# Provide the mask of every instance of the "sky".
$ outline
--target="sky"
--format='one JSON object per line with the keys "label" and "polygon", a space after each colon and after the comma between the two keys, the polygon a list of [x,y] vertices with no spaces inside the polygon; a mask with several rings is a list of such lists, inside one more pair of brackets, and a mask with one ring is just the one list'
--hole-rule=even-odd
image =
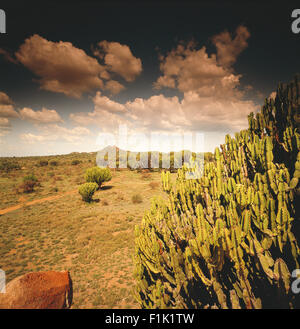
{"label": "sky", "polygon": [[0,33],[0,156],[23,156],[60,154],[96,151],[107,145],[116,145],[135,151],[157,150],[162,151],[189,149],[197,151],[212,151],[223,142],[226,134],[232,134],[248,127],[247,114],[260,110],[265,98],[274,96],[278,82],[289,82],[299,70],[300,34],[292,33],[291,24],[296,19],[291,17],[292,11],[300,5],[292,1],[279,4],[265,2],[203,1],[122,1],[76,1],[71,3],[62,1],[26,2],[22,3],[1,1],[0,8],[6,13],[6,33]]}

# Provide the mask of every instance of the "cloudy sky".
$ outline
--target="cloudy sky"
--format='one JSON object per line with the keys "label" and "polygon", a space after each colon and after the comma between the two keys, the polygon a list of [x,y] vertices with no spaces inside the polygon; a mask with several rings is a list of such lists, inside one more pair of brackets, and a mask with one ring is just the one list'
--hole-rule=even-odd
{"label": "cloudy sky", "polygon": [[[3,1],[0,6],[6,13],[7,33],[0,36],[0,156],[41,155],[96,151],[106,143],[104,136],[117,136],[120,126],[127,129],[128,135],[139,134],[128,147],[135,150],[152,148],[141,138],[161,134],[162,147],[155,141],[155,149],[166,150],[165,140],[172,135],[202,134],[204,151],[211,151],[224,140],[225,134],[235,132],[247,127],[247,115],[258,110],[263,102],[276,88],[277,82],[288,82],[299,70],[300,36],[291,32],[291,11],[298,6],[291,1],[283,5],[244,2],[240,5],[231,1],[214,2],[162,1],[159,5],[152,2],[102,2],[90,1],[69,3],[58,1],[19,4]],[[177,141],[171,148],[180,147]]]}

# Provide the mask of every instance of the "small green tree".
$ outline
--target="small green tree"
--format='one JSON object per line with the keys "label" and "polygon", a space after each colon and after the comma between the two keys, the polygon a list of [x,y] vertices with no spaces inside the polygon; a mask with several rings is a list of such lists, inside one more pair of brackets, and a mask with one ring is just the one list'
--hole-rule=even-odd
{"label": "small green tree", "polygon": [[79,186],[79,193],[82,197],[83,201],[87,202],[91,202],[92,200],[92,198],[95,192],[98,188],[98,184],[96,183],[85,183]]}
{"label": "small green tree", "polygon": [[88,182],[97,183],[99,190],[103,183],[111,180],[112,176],[111,172],[109,168],[102,168],[95,166],[97,167],[93,167],[86,170],[85,177],[86,182]]}

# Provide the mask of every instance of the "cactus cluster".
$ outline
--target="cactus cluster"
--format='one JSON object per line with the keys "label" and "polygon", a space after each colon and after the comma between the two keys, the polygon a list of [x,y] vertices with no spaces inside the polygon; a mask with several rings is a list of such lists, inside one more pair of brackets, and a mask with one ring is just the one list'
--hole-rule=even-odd
{"label": "cactus cluster", "polygon": [[202,176],[198,179],[185,179],[186,167],[178,170],[176,182],[172,183],[168,172],[162,174],[163,189],[168,193],[167,200],[160,198],[153,198],[151,209],[145,213],[141,223],[135,230],[135,273],[136,283],[135,296],[142,308],[294,308],[300,306],[300,297],[291,291],[291,272],[299,267],[300,251],[298,243],[300,238],[299,214],[300,140],[299,129],[300,85],[296,77],[292,83],[278,86],[275,99],[267,99],[260,112],[249,115],[249,128],[236,133],[234,138],[227,134],[225,143],[215,150],[213,161],[205,163]]}

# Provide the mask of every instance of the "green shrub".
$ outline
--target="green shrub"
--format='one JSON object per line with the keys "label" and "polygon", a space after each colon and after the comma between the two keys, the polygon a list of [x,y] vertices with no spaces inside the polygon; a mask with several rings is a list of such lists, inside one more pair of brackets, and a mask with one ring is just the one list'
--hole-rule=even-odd
{"label": "green shrub", "polygon": [[77,159],[73,160],[72,159],[71,165],[77,165],[81,163],[81,161]]}
{"label": "green shrub", "polygon": [[37,177],[33,174],[29,174],[25,176],[24,175],[23,182],[29,181],[33,181],[38,182],[38,181]]}
{"label": "green shrub", "polygon": [[53,160],[48,163],[52,166],[58,166],[59,162],[55,160]]}
{"label": "green shrub", "polygon": [[138,203],[142,203],[143,201],[142,196],[139,194],[134,194],[132,197],[132,201],[134,204]]}
{"label": "green shrub", "polygon": [[4,160],[3,159],[0,163],[0,170],[5,172],[7,173],[13,170],[20,170],[21,168],[19,164],[17,163],[19,162]]}
{"label": "green shrub", "polygon": [[41,160],[38,162],[38,166],[43,167],[44,166],[48,166],[48,161],[46,160]]}
{"label": "green shrub", "polygon": [[82,197],[83,201],[87,202],[91,202],[94,194],[98,188],[98,184],[96,183],[85,183],[79,186],[79,193]]}
{"label": "green shrub", "polygon": [[33,174],[29,174],[23,178],[23,182],[20,187],[23,191],[25,193],[29,193],[33,192],[35,187],[40,185],[38,180],[36,176]]}
{"label": "green shrub", "polygon": [[99,188],[100,188],[103,183],[111,180],[112,176],[112,175],[109,168],[102,168],[95,166],[97,167],[93,167],[86,170],[85,177],[86,182],[90,182],[97,183]]}
{"label": "green shrub", "polygon": [[145,214],[140,226],[136,228],[135,259],[136,297],[142,308],[300,308],[300,295],[293,292],[291,286],[295,277],[294,269],[299,269],[300,253],[300,218],[299,214],[300,196],[300,145],[299,122],[300,85],[296,79],[292,84],[278,87],[275,100],[267,99],[260,113],[249,115],[249,128],[236,133],[235,138],[227,135],[224,144],[217,148],[210,162],[204,163],[203,174],[198,179],[187,179],[188,168],[184,167],[178,170],[176,183],[170,185],[169,174],[163,173],[163,188],[167,193],[166,198],[155,198],[152,202],[151,210]]}

